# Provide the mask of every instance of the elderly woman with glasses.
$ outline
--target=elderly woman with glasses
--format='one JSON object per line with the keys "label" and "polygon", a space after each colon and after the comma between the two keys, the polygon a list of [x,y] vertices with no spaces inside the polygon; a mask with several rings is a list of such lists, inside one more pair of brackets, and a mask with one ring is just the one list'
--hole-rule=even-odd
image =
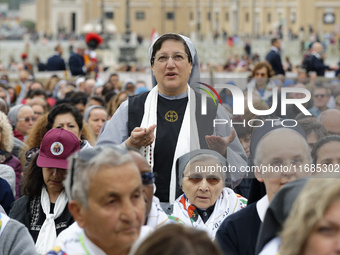
{"label": "elderly woman with glasses", "polygon": [[[200,85],[200,67],[197,52],[190,39],[184,36],[170,33],[160,36],[149,49],[150,62],[152,69],[152,81],[154,88],[149,92],[142,93],[131,97],[121,105],[107,124],[96,144],[101,145],[109,143],[122,144],[140,150],[150,165],[152,170],[158,174],[156,181],[157,190],[155,195],[163,202],[174,202],[176,189],[175,160],[179,157],[193,149],[210,148],[227,157],[230,164],[237,167],[246,165],[246,155],[233,129],[227,125],[218,125],[214,127],[213,123],[214,119],[226,119],[230,124],[230,119],[225,109],[220,105],[216,106],[212,100],[207,99],[206,109],[200,109],[204,103],[200,94],[194,92],[190,85],[194,88],[205,85]],[[202,110],[206,110],[206,115],[202,114]]]}
{"label": "elderly woman with glasses", "polygon": [[224,219],[233,213],[245,207],[247,202],[245,198],[234,193],[232,189],[225,187],[230,185],[230,177],[228,170],[226,159],[216,152],[209,150],[197,150],[186,154],[179,158],[177,163],[178,167],[179,185],[184,194],[180,195],[176,200],[173,206],[172,216],[179,217],[186,225],[206,231],[213,241],[215,238],[216,232]]}
{"label": "elderly woman with glasses", "polygon": [[34,111],[33,110],[30,106],[21,104],[11,108],[8,114],[8,118],[10,119],[13,129],[14,138],[15,137],[19,139],[19,140],[24,141],[30,130],[37,119],[34,115]]}

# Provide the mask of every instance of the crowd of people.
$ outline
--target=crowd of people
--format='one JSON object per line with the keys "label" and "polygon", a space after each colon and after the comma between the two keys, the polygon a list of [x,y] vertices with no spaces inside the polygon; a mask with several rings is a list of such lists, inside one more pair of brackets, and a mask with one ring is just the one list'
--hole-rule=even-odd
{"label": "crowd of people", "polygon": [[252,66],[248,84],[244,92],[244,115],[235,114],[237,78],[224,82],[236,90],[223,88],[219,92],[218,101],[202,96],[199,91],[210,94],[209,90],[196,88],[203,84],[214,92],[214,87],[200,82],[201,67],[197,51],[189,37],[170,33],[162,35],[153,42],[149,49],[152,89],[146,88],[147,81],[121,80],[119,73],[112,73],[105,83],[96,78],[97,64],[94,51],[102,39],[94,34],[85,39],[87,44],[79,44],[66,65],[61,57],[62,49],[58,44],[55,49],[56,53],[48,60],[47,68],[52,71],[70,69],[73,77],[64,81],[54,74],[46,81],[38,81],[25,66],[18,74],[19,84],[14,84],[5,73],[0,80],[0,254],[104,254],[227,254],[320,254],[326,249],[331,254],[340,253],[340,224],[339,219],[340,185],[340,78],[326,79],[322,77],[327,70],[339,71],[339,67],[325,65],[322,60],[319,42],[313,42],[296,79],[285,77],[287,69],[282,66],[279,37],[271,40],[271,48],[264,61],[258,61]]}

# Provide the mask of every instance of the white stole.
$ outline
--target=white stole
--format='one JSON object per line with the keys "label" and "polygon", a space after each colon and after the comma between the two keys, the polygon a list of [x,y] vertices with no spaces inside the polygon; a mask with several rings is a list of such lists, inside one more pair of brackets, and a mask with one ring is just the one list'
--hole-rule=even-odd
{"label": "white stole", "polygon": [[151,227],[154,229],[158,228],[166,224],[170,223],[168,216],[161,207],[160,204],[159,200],[157,197],[153,196],[153,199],[150,212],[149,212],[146,225]]}
{"label": "white stole", "polygon": [[[189,152],[200,148],[198,132],[195,113],[196,109],[196,105],[195,94],[188,84],[188,102],[185,111],[181,127],[178,138],[173,160],[172,170],[171,171],[170,190],[169,201],[171,205],[175,201],[176,189],[176,162],[177,158]],[[144,113],[140,127],[147,128],[154,124],[157,124],[157,114],[158,90],[158,84],[150,91],[146,99],[144,106]],[[147,149],[146,155],[146,159],[149,159],[151,154],[152,161],[150,166],[153,171],[153,165],[155,142],[157,138],[156,135],[157,127],[155,127],[154,134],[155,138],[152,144],[152,150]],[[144,145],[141,149],[142,155],[144,152]]]}
{"label": "white stole", "polygon": [[46,218],[41,228],[35,245],[36,249],[39,254],[45,254],[54,247],[53,246],[56,239],[56,229],[54,220],[60,216],[64,210],[66,205],[67,205],[68,199],[64,190],[60,193],[56,202],[54,209],[53,214],[50,214],[50,200],[45,186],[43,186],[41,193],[41,203],[43,211],[46,216]]}

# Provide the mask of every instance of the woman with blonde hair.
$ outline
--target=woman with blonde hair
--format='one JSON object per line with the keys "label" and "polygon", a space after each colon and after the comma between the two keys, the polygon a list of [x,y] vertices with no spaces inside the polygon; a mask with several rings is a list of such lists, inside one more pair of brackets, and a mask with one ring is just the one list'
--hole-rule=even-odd
{"label": "woman with blonde hair", "polygon": [[322,178],[309,180],[295,202],[291,211],[285,223],[281,237],[282,238],[281,255],[308,255],[339,254],[340,250],[340,178]]}
{"label": "woman with blonde hair", "polygon": [[56,75],[51,76],[46,82],[45,87],[46,92],[50,93],[51,95],[56,85],[60,80],[60,78]]}
{"label": "woman with blonde hair", "polygon": [[8,118],[7,117],[4,113],[0,111],[0,164],[5,164],[13,168],[15,172],[16,177],[15,188],[16,194],[15,199],[19,198],[19,186],[22,168],[19,159],[13,155],[12,154],[12,150],[14,146],[12,127],[9,122]]}
{"label": "woman with blonde hair", "polygon": [[115,113],[118,108],[124,101],[128,99],[128,95],[127,92],[120,92],[120,93],[116,95],[112,98],[110,100],[107,105],[107,111],[110,118],[114,113]]}

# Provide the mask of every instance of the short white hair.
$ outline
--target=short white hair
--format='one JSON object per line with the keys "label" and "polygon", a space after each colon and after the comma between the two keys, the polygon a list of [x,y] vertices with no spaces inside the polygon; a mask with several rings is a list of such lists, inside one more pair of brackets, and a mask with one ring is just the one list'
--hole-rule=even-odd
{"label": "short white hair", "polygon": [[[77,153],[69,158],[69,166],[66,178],[63,182],[65,189],[67,195],[70,200],[72,199],[78,201],[87,209],[88,203],[89,186],[91,177],[104,167],[113,167],[122,165],[128,163],[135,164],[130,155],[127,153],[111,147],[106,147],[97,147],[84,150]],[[71,184],[71,180],[73,177],[73,184]],[[85,160],[83,157],[86,156]]]}

